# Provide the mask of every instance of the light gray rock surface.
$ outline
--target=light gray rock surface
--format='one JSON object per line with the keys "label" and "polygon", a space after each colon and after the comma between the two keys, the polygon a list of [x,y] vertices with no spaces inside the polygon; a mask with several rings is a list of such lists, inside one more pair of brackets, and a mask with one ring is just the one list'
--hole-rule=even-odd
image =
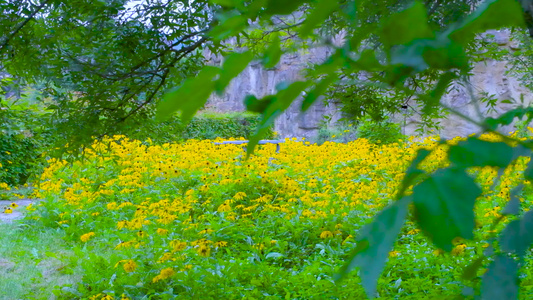
{"label": "light gray rock surface", "polygon": [[[308,64],[323,62],[330,54],[332,50],[322,47],[285,55],[274,69],[265,69],[258,63],[253,63],[247,67],[243,73],[233,80],[224,94],[220,96],[216,95],[212,96],[208,102],[206,109],[222,112],[242,111],[246,108],[243,103],[245,96],[250,94],[260,97],[274,93],[276,89],[276,85],[282,82],[290,82],[303,79],[302,71]],[[530,90],[521,86],[517,79],[507,74],[508,68],[508,63],[504,61],[490,61],[477,62],[473,67],[472,75],[470,79],[471,91],[477,99],[485,94],[491,95],[499,101],[493,112],[483,104],[476,105],[467,88],[459,84],[455,84],[443,98],[441,102],[478,121],[483,116],[496,116],[517,106],[517,104],[500,103],[503,99],[518,102],[523,97],[525,104],[531,103],[533,97]],[[276,120],[275,129],[282,137],[312,137],[317,135],[319,125],[325,115],[330,116],[333,121],[338,120],[340,116],[338,104],[332,103],[324,106],[324,101],[318,101],[305,113],[300,112],[301,101],[297,101],[280,117]],[[439,120],[443,127],[438,133],[447,138],[466,135],[477,132],[478,128],[454,115],[450,115],[446,118]],[[492,39],[500,46],[515,50],[521,46],[515,41],[511,41],[509,30],[493,30],[485,33],[484,37]],[[403,116],[395,116],[395,119],[403,125],[405,134],[414,135],[420,117],[415,113]],[[211,56],[207,52],[206,57],[210,60],[209,64],[218,65],[222,63],[220,58]],[[513,130],[514,126],[507,126],[501,130],[505,132]]]}

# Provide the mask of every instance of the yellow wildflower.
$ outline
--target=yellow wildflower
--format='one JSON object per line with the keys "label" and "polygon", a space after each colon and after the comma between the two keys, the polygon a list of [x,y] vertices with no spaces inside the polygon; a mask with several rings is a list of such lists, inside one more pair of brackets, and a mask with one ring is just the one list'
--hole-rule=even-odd
{"label": "yellow wildflower", "polygon": [[158,260],[158,263],[163,263],[167,261],[174,260],[171,253],[167,252],[165,253],[164,253],[162,257]]}
{"label": "yellow wildflower", "polygon": [[228,243],[224,241],[218,241],[220,242],[215,242],[214,245],[216,248],[222,247],[226,247]]}
{"label": "yellow wildflower", "polygon": [[389,257],[397,257],[400,253],[401,252],[395,251],[390,251],[389,253]]}
{"label": "yellow wildflower", "polygon": [[418,233],[419,231],[420,233],[420,229],[414,229],[407,232],[408,235],[414,235]]}
{"label": "yellow wildflower", "polygon": [[157,234],[162,235],[166,235],[168,234],[168,230],[160,228],[158,228],[156,232]]}
{"label": "yellow wildflower", "polygon": [[177,252],[182,250],[186,248],[187,247],[187,243],[185,242],[181,242],[178,240],[174,240],[169,243],[172,248],[173,248],[172,250],[173,252]]}
{"label": "yellow wildflower", "polygon": [[452,249],[452,254],[454,255],[458,255],[462,254],[465,250],[467,246],[465,244],[462,244],[458,245]]}
{"label": "yellow wildflower", "polygon": [[137,264],[132,260],[128,260],[123,264],[123,268],[127,273],[135,271]]}
{"label": "yellow wildflower", "polygon": [[106,206],[108,210],[113,210],[117,208],[117,203],[115,202],[110,202],[112,203],[108,203],[107,206]]}
{"label": "yellow wildflower", "polygon": [[438,250],[434,250],[433,253],[434,256],[439,256],[445,253],[442,249],[436,249]]}
{"label": "yellow wildflower", "polygon": [[197,253],[201,256],[208,257],[210,254],[211,248],[206,244],[202,244],[198,247]]}
{"label": "yellow wildflower", "polygon": [[88,232],[90,233],[83,234],[80,238],[81,241],[83,242],[87,242],[91,237],[95,236],[95,233],[93,232]]}
{"label": "yellow wildflower", "polygon": [[175,271],[171,268],[170,267],[161,270],[159,275],[155,276],[152,281],[155,283],[161,280],[165,280],[165,279],[169,278],[175,274]]}
{"label": "yellow wildflower", "polygon": [[218,212],[222,212],[231,211],[231,206],[229,204],[225,203],[224,203],[220,205],[217,210]]}
{"label": "yellow wildflower", "polygon": [[324,231],[320,234],[320,238],[324,239],[333,237],[333,233],[330,231]]}

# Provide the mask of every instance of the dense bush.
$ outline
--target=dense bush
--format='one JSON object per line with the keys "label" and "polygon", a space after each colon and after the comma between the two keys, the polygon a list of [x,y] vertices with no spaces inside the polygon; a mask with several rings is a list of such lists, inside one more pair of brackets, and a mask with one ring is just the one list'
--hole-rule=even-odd
{"label": "dense bush", "polygon": [[389,118],[386,118],[382,121],[375,121],[369,118],[364,118],[358,123],[357,127],[357,131],[356,135],[360,138],[364,138],[368,139],[371,143],[381,143],[385,144],[394,143],[406,138],[406,137],[402,132],[401,126],[396,123],[391,122]]}
{"label": "dense bush", "polygon": [[[156,143],[177,142],[190,139],[195,139],[202,140],[207,139],[241,137],[248,138],[256,129],[260,119],[259,115],[248,113],[224,113],[204,112],[193,117],[189,124],[184,125],[178,116],[174,116],[169,120],[161,123],[151,120],[148,121],[141,127],[133,129],[129,132],[124,132],[128,137],[140,140],[144,140],[149,138]],[[274,132],[270,130],[265,138],[274,138]]]}
{"label": "dense bush", "polygon": [[39,105],[33,104],[25,99],[21,99],[14,101],[0,99],[0,163],[2,166],[0,169],[0,182],[4,182],[11,185],[24,184],[32,175],[40,173],[45,162],[44,157],[42,154],[49,146],[50,142],[49,135],[44,128],[43,124],[47,114]]}
{"label": "dense bush", "polygon": [[339,121],[332,127],[328,122],[322,122],[319,127],[317,137],[311,140],[311,141],[320,145],[327,141],[346,143],[354,140],[358,138],[364,138],[372,143],[381,144],[388,144],[397,142],[401,140],[405,140],[407,136],[403,134],[400,125],[394,123],[387,117],[380,121],[375,121],[368,117],[365,117],[358,121],[356,121],[345,118]]}

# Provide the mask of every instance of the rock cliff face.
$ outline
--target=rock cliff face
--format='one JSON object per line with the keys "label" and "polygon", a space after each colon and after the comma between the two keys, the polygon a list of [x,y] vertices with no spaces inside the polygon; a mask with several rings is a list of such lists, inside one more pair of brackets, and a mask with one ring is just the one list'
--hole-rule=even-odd
{"label": "rock cliff face", "polygon": [[[513,108],[516,104],[501,103],[504,99],[518,102],[522,97],[528,105],[533,99],[531,91],[521,85],[517,79],[507,74],[507,61],[485,61],[474,64],[472,73],[470,93],[468,88],[458,84],[453,85],[442,100],[443,103],[478,121],[484,116],[495,116]],[[330,55],[331,50],[327,48],[317,48],[283,56],[279,64],[274,69],[265,69],[258,63],[251,63],[241,75],[234,79],[226,91],[222,96],[212,96],[207,105],[208,109],[222,112],[241,111],[245,109],[243,102],[244,97],[249,94],[261,97],[275,92],[276,85],[285,81],[293,81],[303,79],[301,70],[309,64],[322,62]],[[305,113],[300,113],[300,102],[296,101],[276,122],[275,129],[282,137],[311,137],[316,136],[320,124],[326,115],[330,117],[332,121],[338,120],[340,116],[338,104],[333,103],[324,104],[324,101],[318,101]],[[438,133],[447,138],[466,135],[477,132],[478,128],[454,115],[439,120],[443,128]],[[403,127],[406,134],[415,134],[419,117],[416,112],[394,117]],[[487,32],[499,46],[515,49],[519,46],[510,40],[510,33],[504,30]],[[487,94],[498,100],[496,105],[492,110],[483,103],[478,105],[472,100],[471,93],[478,98]],[[221,63],[220,59],[206,54],[212,64],[217,65]],[[502,128],[504,132],[512,130],[513,126]]]}

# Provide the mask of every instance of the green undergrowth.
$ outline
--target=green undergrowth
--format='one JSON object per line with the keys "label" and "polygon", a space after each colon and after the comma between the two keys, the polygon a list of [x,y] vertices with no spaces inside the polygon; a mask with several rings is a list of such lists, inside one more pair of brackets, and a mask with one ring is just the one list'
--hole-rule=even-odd
{"label": "green undergrowth", "polygon": [[62,230],[33,225],[29,225],[21,223],[5,224],[0,223],[0,299],[4,300],[21,299],[57,299],[54,295],[54,290],[61,286],[67,286],[75,284],[80,278],[80,267],[77,262],[79,258],[64,239],[65,234]]}

